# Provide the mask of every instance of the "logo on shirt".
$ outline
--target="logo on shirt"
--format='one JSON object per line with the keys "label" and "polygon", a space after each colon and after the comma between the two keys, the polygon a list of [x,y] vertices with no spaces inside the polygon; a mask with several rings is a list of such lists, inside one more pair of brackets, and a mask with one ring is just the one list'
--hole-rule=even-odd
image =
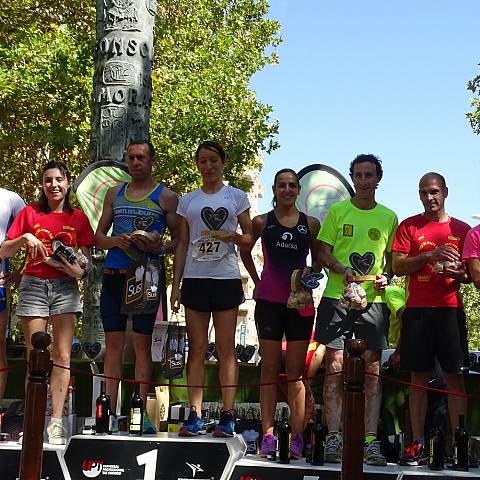
{"label": "logo on shirt", "polygon": [[154,219],[153,216],[145,217],[141,217],[139,216],[134,218],[133,225],[135,230],[146,230],[154,223]]}
{"label": "logo on shirt", "polygon": [[380,239],[381,235],[380,231],[376,228],[372,228],[368,230],[368,237],[372,240],[377,241]]}
{"label": "logo on shirt", "polygon": [[357,252],[353,252],[349,257],[350,262],[354,270],[362,275],[367,275],[371,271],[375,264],[375,256],[373,252],[367,252],[362,255]]}
{"label": "logo on shirt", "polygon": [[354,226],[350,224],[344,224],[343,227],[343,236],[348,237],[353,237],[353,234]]}
{"label": "logo on shirt", "polygon": [[207,227],[212,230],[219,230],[223,224],[224,224],[228,217],[228,211],[225,207],[220,207],[214,210],[210,207],[204,207],[201,211],[201,217]]}
{"label": "logo on shirt", "polygon": [[295,243],[288,243],[293,240],[293,236],[291,232],[284,232],[281,237],[283,241],[277,241],[276,246],[278,248],[284,248],[297,250],[299,246]]}
{"label": "logo on shirt", "polygon": [[298,225],[297,229],[301,234],[305,234],[307,233],[307,229],[305,225]]}

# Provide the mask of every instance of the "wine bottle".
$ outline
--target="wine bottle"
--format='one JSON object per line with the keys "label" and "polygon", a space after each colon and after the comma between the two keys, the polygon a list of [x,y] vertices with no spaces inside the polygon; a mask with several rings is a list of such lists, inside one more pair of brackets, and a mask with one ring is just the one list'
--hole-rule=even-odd
{"label": "wine bottle", "polygon": [[291,428],[288,422],[288,407],[283,407],[282,412],[282,419],[277,428],[277,462],[286,464],[290,463],[291,443]]}
{"label": "wine bottle", "polygon": [[461,471],[469,471],[469,437],[468,433],[465,428],[465,421],[464,416],[462,413],[459,417],[459,424],[455,432],[454,460],[453,464],[454,470]]}
{"label": "wine bottle", "polygon": [[98,434],[107,434],[109,430],[110,403],[110,398],[105,392],[105,381],[101,379],[100,393],[96,401],[96,421],[95,432]]}
{"label": "wine bottle", "polygon": [[433,426],[430,432],[429,445],[429,458],[428,465],[430,470],[439,471],[444,469],[444,460],[445,452],[444,435],[442,430],[440,426],[440,418],[437,416],[435,416]]}
{"label": "wine bottle", "polygon": [[134,393],[131,399],[130,404],[129,427],[129,434],[136,436],[141,436],[143,432],[143,421],[144,409],[143,400],[139,393],[140,389],[140,385],[135,383]]}
{"label": "wine bottle", "polygon": [[325,442],[326,434],[326,429],[322,422],[322,410],[318,409],[316,413],[316,419],[315,423],[311,426],[311,465],[324,465]]}

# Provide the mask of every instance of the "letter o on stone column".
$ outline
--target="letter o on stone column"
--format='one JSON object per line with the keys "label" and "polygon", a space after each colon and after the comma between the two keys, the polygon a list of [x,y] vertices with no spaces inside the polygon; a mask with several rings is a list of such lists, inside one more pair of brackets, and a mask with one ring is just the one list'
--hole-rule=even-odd
{"label": "letter o on stone column", "polygon": [[119,104],[124,102],[126,97],[126,94],[124,89],[120,88],[113,94],[113,102]]}
{"label": "letter o on stone column", "polygon": [[147,43],[145,42],[144,41],[141,45],[140,50],[140,55],[144,58],[148,57],[149,53],[149,47]]}

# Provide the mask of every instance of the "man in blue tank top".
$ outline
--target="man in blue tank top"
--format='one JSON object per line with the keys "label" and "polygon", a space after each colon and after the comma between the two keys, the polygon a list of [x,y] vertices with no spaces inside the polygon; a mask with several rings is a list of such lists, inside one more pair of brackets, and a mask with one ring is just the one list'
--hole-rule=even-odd
{"label": "man in blue tank top", "polygon": [[[178,202],[177,194],[157,182],[151,177],[156,153],[151,142],[140,141],[130,143],[127,149],[127,164],[131,178],[130,182],[109,189],[105,198],[102,213],[95,236],[97,247],[108,251],[104,267],[104,274],[100,302],[100,310],[105,334],[106,348],[104,362],[104,375],[114,377],[120,377],[122,373],[122,364],[127,316],[120,313],[126,272],[130,261],[138,258],[145,252],[153,257],[175,252],[178,224],[176,211]],[[152,368],[151,349],[152,334],[156,313],[132,315],[133,338],[132,337],[135,354],[135,380],[150,380]],[[112,411],[116,409],[118,382],[106,378],[106,393],[110,395]],[[162,237],[166,226],[170,230],[172,242],[162,245]],[[142,230],[152,234],[151,239],[130,235],[136,230]],[[140,392],[145,404],[149,385],[141,384]],[[106,234],[113,225],[111,236]]]}

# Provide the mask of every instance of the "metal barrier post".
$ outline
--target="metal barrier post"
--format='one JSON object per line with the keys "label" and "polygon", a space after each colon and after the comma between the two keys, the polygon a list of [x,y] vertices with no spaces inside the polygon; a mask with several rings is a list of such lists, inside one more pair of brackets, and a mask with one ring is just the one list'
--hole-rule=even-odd
{"label": "metal barrier post", "polygon": [[365,377],[365,362],[362,356],[365,350],[365,342],[360,339],[352,339],[347,341],[346,349],[347,353],[344,364],[343,431],[343,444],[342,471],[341,480],[363,480],[363,475],[364,423],[364,416],[365,402],[363,389]]}
{"label": "metal barrier post", "polygon": [[33,349],[30,353],[29,364],[29,376],[26,393],[23,432],[22,450],[21,454],[19,480],[40,480],[41,476],[43,453],[43,437],[47,396],[47,378],[50,367],[50,354],[47,348],[50,344],[50,335],[45,332],[36,332],[32,337],[32,341]]}

